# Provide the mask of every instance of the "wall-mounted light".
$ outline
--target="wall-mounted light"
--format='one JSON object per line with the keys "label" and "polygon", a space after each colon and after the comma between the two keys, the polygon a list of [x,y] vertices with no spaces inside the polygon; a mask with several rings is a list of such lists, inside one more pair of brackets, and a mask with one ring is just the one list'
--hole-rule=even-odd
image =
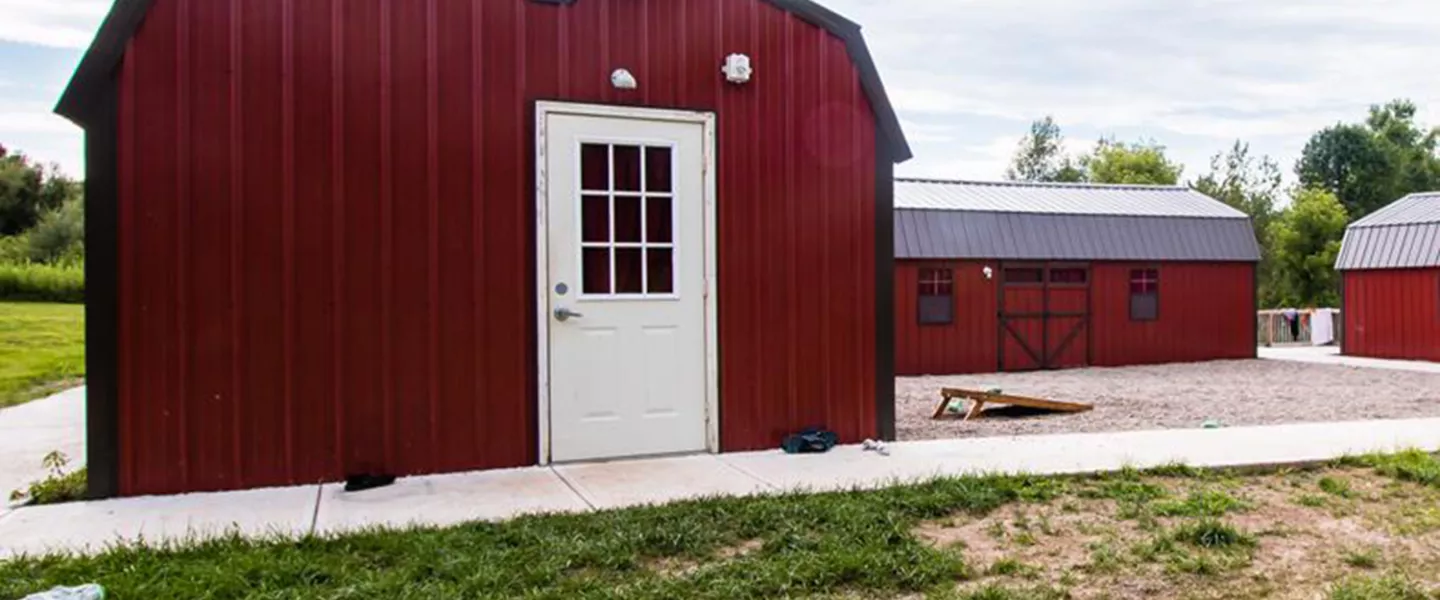
{"label": "wall-mounted light", "polygon": [[615,70],[612,74],[611,80],[614,87],[618,89],[627,90],[632,90],[638,88],[638,82],[634,75],[624,68]]}
{"label": "wall-mounted light", "polygon": [[986,280],[992,280],[994,276],[994,270],[989,266],[983,267],[983,274]]}
{"label": "wall-mounted light", "polygon": [[750,57],[743,54],[731,54],[725,60],[722,70],[729,82],[739,85],[749,82],[753,76],[753,70]]}

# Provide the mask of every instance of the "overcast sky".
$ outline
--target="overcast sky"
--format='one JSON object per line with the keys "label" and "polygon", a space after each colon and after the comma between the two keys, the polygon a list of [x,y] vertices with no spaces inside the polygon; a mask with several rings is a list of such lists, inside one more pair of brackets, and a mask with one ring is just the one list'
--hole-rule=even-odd
{"label": "overcast sky", "polygon": [[[825,5],[861,23],[917,156],[898,171],[908,176],[999,179],[1019,137],[1034,119],[1050,113],[1061,124],[1074,150],[1086,149],[1101,136],[1159,141],[1184,165],[1187,180],[1207,171],[1209,157],[1239,139],[1276,158],[1288,174],[1308,135],[1328,124],[1361,119],[1368,105],[1403,96],[1419,103],[1422,121],[1431,124],[1440,93],[1434,61],[1440,54],[1440,7],[1430,0],[824,0]],[[82,168],[80,131],[49,112],[109,5],[108,0],[0,0],[0,142],[79,174]]]}

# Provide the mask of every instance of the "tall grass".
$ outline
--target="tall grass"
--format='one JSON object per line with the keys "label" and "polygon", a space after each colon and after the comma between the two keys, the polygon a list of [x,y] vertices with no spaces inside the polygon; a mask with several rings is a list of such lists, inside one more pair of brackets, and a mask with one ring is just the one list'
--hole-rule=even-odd
{"label": "tall grass", "polygon": [[0,263],[0,300],[39,302],[84,303],[84,272],[83,263],[58,264],[16,263]]}

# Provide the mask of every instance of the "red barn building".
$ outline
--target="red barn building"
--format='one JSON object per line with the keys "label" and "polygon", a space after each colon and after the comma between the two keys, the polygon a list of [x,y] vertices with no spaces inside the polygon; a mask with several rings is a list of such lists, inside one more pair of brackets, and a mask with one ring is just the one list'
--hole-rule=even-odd
{"label": "red barn building", "polygon": [[1250,221],[1243,213],[1188,188],[1170,187],[900,180],[896,185],[895,254],[896,372],[902,375],[957,374],[1248,358],[1256,356],[1256,265],[1260,254]]}
{"label": "red barn building", "polygon": [[1341,314],[1343,323],[1342,352],[1346,355],[1381,358],[1440,361],[1440,192],[1411,195],[1357,221],[1347,229],[1336,267],[1342,274],[1343,304]]}
{"label": "red barn building", "polygon": [[911,155],[857,25],[806,0],[117,0],[56,110],[87,130],[89,477],[93,496],[134,495],[307,483],[363,474],[406,475],[657,454],[774,448],[785,434],[813,425],[832,429],[845,441],[893,436],[891,301],[893,165]]}

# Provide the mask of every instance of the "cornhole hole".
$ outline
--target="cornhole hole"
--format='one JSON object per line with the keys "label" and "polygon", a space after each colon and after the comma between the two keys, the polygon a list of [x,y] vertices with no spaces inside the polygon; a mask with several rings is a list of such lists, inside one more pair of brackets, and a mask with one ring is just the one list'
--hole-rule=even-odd
{"label": "cornhole hole", "polygon": [[[1093,405],[1050,400],[1004,394],[997,391],[990,392],[949,388],[945,388],[940,391],[942,398],[932,418],[936,420],[958,419],[966,421],[982,418],[987,404],[1016,406],[1039,411],[1069,414],[1081,413],[1093,410]],[[970,405],[964,413],[952,413],[948,409],[955,399],[970,400]]]}

